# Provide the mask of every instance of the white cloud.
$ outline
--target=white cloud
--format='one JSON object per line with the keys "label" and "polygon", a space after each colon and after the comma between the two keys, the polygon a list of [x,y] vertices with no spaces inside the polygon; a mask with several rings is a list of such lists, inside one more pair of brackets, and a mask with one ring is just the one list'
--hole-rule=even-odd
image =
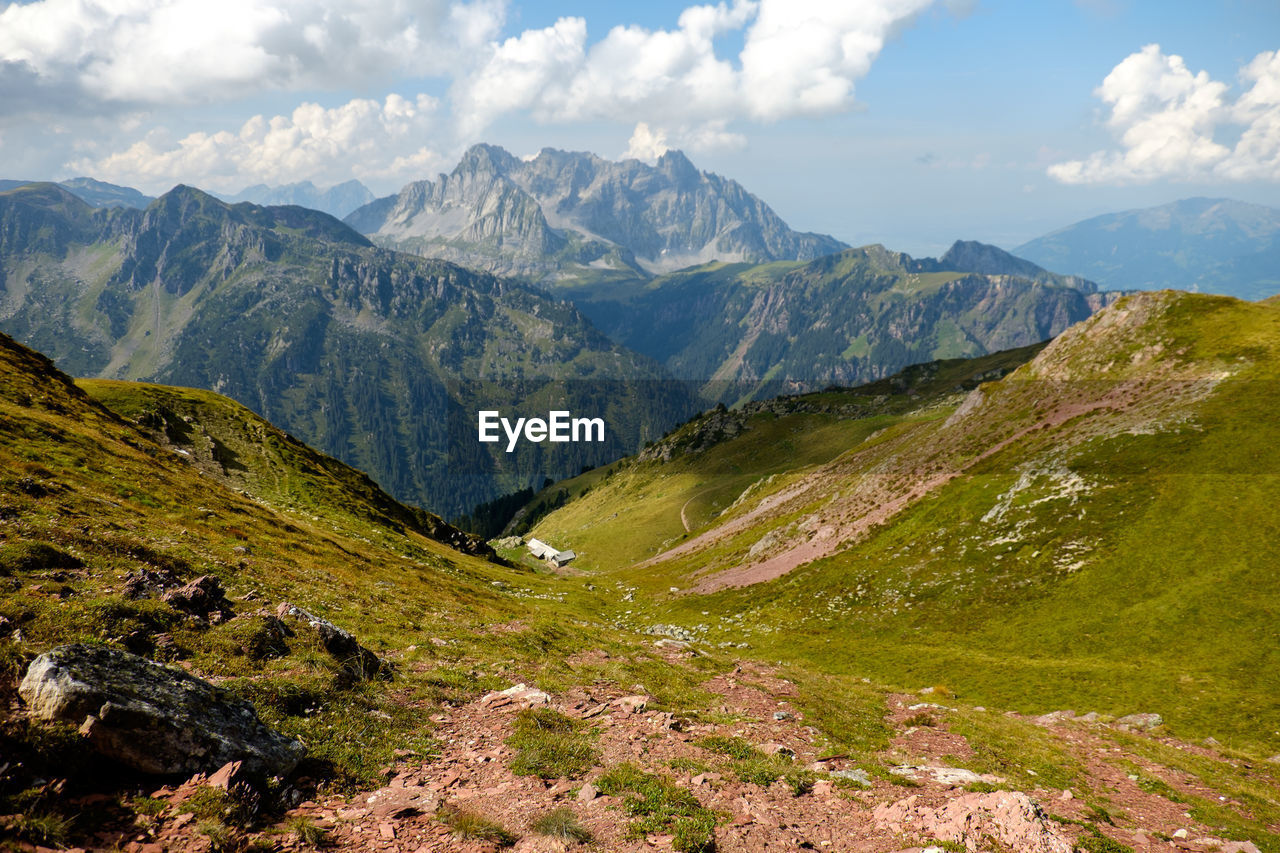
{"label": "white cloud", "polygon": [[24,4],[12,3],[0,12],[0,71],[32,76],[48,89],[122,104],[164,104],[213,101],[273,89],[327,87],[403,74],[436,75],[448,73],[495,36],[504,18],[503,0],[475,0],[466,4],[444,0],[365,0],[357,4],[335,4],[318,0],[97,0],[38,0]]}
{"label": "white cloud", "polygon": [[[866,74],[888,38],[934,0],[869,0],[857,3],[833,0],[736,0],[684,9],[674,30],[649,30],[636,26],[618,26],[587,49],[585,21],[567,17],[546,30],[530,31],[493,47],[485,66],[472,78],[461,80],[455,87],[452,100],[465,128],[474,131],[504,112],[525,108],[544,123],[589,120],[639,121],[683,144],[697,139],[702,146],[742,144],[742,136],[724,131],[727,123],[738,120],[775,121],[798,116],[820,116],[851,108],[856,81]],[[731,31],[744,31],[744,47],[736,64],[715,54],[715,37]]]}
{"label": "white cloud", "polygon": [[[1095,152],[1086,159],[1066,161],[1049,166],[1048,175],[1064,183],[1124,183],[1168,179],[1194,180],[1218,178],[1280,180],[1280,55],[1273,51],[1260,54],[1241,71],[1240,78],[1249,88],[1232,103],[1228,86],[1202,71],[1192,74],[1181,56],[1164,54],[1154,43],[1122,60],[1094,93],[1111,108],[1107,124],[1119,137],[1123,150]],[[1234,147],[1218,140],[1231,134],[1240,135]]]}
{"label": "white cloud", "polygon": [[431,133],[436,101],[424,95],[412,101],[393,94],[382,103],[361,98],[328,110],[315,104],[302,104],[290,116],[253,117],[236,132],[194,133],[174,142],[157,132],[119,152],[94,160],[83,160],[70,165],[75,171],[126,185],[162,192],[177,183],[197,183],[208,190],[235,191],[254,183],[282,184],[325,176],[329,184],[355,177],[363,180],[394,179],[402,182],[420,177],[427,169],[445,166],[444,159],[420,142]]}
{"label": "white cloud", "polygon": [[[648,158],[674,146],[696,151],[737,148],[747,143],[736,125],[825,115],[851,109],[855,89],[889,39],[936,0],[729,0],[684,8],[672,30],[617,26],[589,44],[587,23],[582,17],[564,19],[499,40],[506,0],[371,0],[338,8],[324,0],[38,0],[0,10],[0,127],[8,123],[32,137],[41,113],[86,127],[85,115],[128,116],[152,129],[140,141],[117,130],[89,142],[65,168],[154,189],[166,182],[235,189],[254,180],[271,184],[307,179],[330,184],[353,176],[380,179],[421,178],[428,168],[443,166],[439,151],[453,157],[497,120],[514,114],[546,123],[618,122],[634,128],[629,154]],[[433,101],[355,100],[333,110],[303,103],[290,116],[254,117],[237,129],[181,135],[163,130],[177,114],[165,108],[192,102],[233,103],[264,90],[326,89],[330,91],[392,75],[434,77],[449,82],[448,110],[442,116]],[[724,36],[736,34],[744,46],[738,56],[720,57],[716,49]],[[20,96],[6,95],[7,79],[19,83]],[[392,101],[412,106],[405,116]]]}
{"label": "white cloud", "polygon": [[665,132],[661,131],[654,132],[646,122],[638,122],[629,141],[629,146],[623,157],[638,159],[644,161],[651,162],[656,160],[669,150]]}

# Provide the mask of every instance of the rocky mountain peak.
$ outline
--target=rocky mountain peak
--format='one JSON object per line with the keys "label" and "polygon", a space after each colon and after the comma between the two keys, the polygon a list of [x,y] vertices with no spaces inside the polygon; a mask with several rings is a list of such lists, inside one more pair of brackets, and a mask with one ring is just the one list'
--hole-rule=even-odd
{"label": "rocky mountain peak", "polygon": [[346,222],[383,245],[505,274],[518,274],[552,286],[562,279],[621,274],[636,278],[715,260],[736,261],[810,260],[848,247],[826,235],[795,233],[764,203],[733,181],[699,171],[681,151],[668,151],[652,166],[633,159],[615,163],[592,154],[544,148],[533,160],[520,160],[496,145],[472,145],[450,175],[411,184],[394,197],[374,201],[348,215]]}
{"label": "rocky mountain peak", "polygon": [[470,173],[488,173],[498,175],[504,174],[519,166],[520,161],[504,149],[494,145],[482,143],[472,146],[464,153],[453,173],[459,175]]}

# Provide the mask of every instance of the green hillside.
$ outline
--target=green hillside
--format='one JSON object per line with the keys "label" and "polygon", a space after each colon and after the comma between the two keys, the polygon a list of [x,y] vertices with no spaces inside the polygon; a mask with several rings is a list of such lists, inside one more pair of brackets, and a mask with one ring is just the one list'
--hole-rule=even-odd
{"label": "green hillside", "polygon": [[1272,509],[1280,500],[1280,425],[1275,418],[1280,361],[1280,312],[1276,305],[1164,292],[1128,297],[1064,334],[1014,373],[964,394],[941,388],[842,421],[822,412],[755,416],[748,428],[695,453],[616,465],[581,495],[537,524],[532,534],[576,551],[600,580],[635,590],[634,624],[675,623],[712,643],[745,643],[753,655],[804,661],[828,670],[904,685],[942,684],[973,701],[1041,712],[1062,708],[1106,713],[1159,712],[1178,732],[1274,753],[1280,744],[1280,715],[1273,700],[1280,635],[1280,532]]}
{"label": "green hillside", "polygon": [[[472,557],[425,536],[443,532],[429,518],[397,504],[357,473],[283,436],[237,405],[210,393],[117,383],[86,383],[89,389],[123,413],[144,412],[144,427],[159,411],[188,412],[166,428],[190,431],[157,445],[143,429],[97,403],[43,357],[0,335],[0,617],[15,635],[0,648],[0,688],[9,697],[30,658],[54,645],[87,640],[167,660],[180,659],[255,701],[271,722],[308,740],[312,755],[340,785],[366,781],[396,747],[413,747],[420,720],[400,697],[352,682],[340,661],[328,659],[300,637],[277,649],[259,610],[287,600],[353,631],[363,644],[410,670],[404,690],[426,702],[446,697],[457,660],[492,660],[496,650],[484,638],[485,625],[523,617],[535,642],[575,646],[583,639],[551,595],[534,612],[527,599],[548,593],[548,578]],[[237,617],[221,624],[200,623],[158,599],[158,590],[213,575],[227,592]],[[5,754],[20,754],[32,734],[24,723],[12,720],[0,729]],[[374,714],[387,714],[376,727],[343,725],[343,717]],[[518,660],[519,635],[499,655],[506,661]],[[209,475],[209,452],[228,474]],[[127,590],[130,576],[140,585],[141,597]],[[421,644],[425,636],[435,636],[443,645]],[[240,444],[236,435],[258,436]]]}

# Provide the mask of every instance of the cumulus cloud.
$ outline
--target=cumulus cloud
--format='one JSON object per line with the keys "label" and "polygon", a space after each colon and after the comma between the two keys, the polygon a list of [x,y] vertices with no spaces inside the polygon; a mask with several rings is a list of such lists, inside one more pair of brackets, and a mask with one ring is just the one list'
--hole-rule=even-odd
{"label": "cumulus cloud", "polygon": [[272,89],[327,87],[400,74],[443,75],[494,38],[504,17],[502,0],[375,0],[339,5],[319,0],[220,0],[40,0],[12,4],[0,11],[0,66],[18,67],[37,77],[43,87],[81,93],[104,103],[165,104],[211,101]]}
{"label": "cumulus cloud", "polygon": [[[731,4],[703,5],[685,8],[673,30],[650,30],[636,26],[618,26],[588,49],[584,20],[563,18],[552,28],[529,32],[495,46],[476,76],[459,81],[452,95],[458,114],[472,118],[468,128],[481,127],[492,117],[513,109],[526,109],[544,123],[600,119],[645,122],[652,130],[688,146],[741,145],[742,135],[725,131],[728,122],[743,120],[770,122],[798,116],[819,116],[850,109],[856,81],[865,75],[888,39],[934,0],[870,0],[858,3],[832,0],[737,0]],[[745,43],[736,63],[716,55],[715,38],[730,31],[743,31]]]}
{"label": "cumulus cloud", "polygon": [[[437,151],[453,156],[502,117],[518,113],[549,124],[607,120],[635,128],[628,154],[650,160],[671,146],[697,151],[740,147],[746,143],[738,125],[836,113],[853,107],[855,89],[889,39],[934,2],[955,5],[953,0],[729,0],[685,8],[671,30],[618,25],[591,44],[586,20],[574,16],[500,40],[506,0],[380,0],[340,5],[316,0],[109,0],[38,0],[0,10],[0,78],[28,81],[28,94],[11,105],[27,112],[25,128],[40,108],[57,114],[53,90],[116,115],[148,115],[149,135],[107,156],[83,154],[65,167],[148,187],[179,180],[217,188],[259,180],[272,184],[305,179],[334,182],[355,175],[377,178],[418,177],[441,162]],[[337,89],[391,75],[437,78],[448,83],[448,111],[437,110],[434,100],[356,100],[332,110],[305,103],[290,115],[250,119],[242,128],[172,137],[162,130],[167,106],[203,101],[229,103],[264,90]],[[727,34],[742,39],[738,56],[716,54]],[[405,116],[392,103],[412,105]]]}
{"label": "cumulus cloud", "polygon": [[[1111,108],[1107,123],[1120,140],[1121,150],[1099,151],[1082,160],[1071,160],[1050,165],[1047,174],[1064,183],[1131,183],[1167,178],[1189,180],[1221,178],[1240,180],[1280,180],[1280,53],[1263,52],[1241,70],[1239,79],[1249,88],[1232,102],[1227,84],[1213,79],[1204,70],[1193,74],[1181,56],[1166,54],[1154,43],[1127,57],[1110,72],[1094,94]],[[1218,140],[1238,135],[1234,146]]]}
{"label": "cumulus cloud", "polygon": [[310,103],[299,106],[290,116],[253,117],[236,132],[194,133],[174,142],[159,131],[121,151],[96,160],[84,160],[72,164],[74,171],[159,192],[177,183],[196,181],[206,188],[232,192],[252,183],[284,184],[326,175],[332,184],[350,178],[407,180],[419,177],[428,168],[444,166],[443,158],[420,143],[429,133],[437,102],[422,94],[412,101],[393,94],[381,102],[359,98],[329,110]]}

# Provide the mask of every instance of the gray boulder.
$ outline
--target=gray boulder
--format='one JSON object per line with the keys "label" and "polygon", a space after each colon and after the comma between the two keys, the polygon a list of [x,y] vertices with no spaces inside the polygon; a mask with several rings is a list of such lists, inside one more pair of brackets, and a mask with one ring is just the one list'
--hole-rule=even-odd
{"label": "gray boulder", "polygon": [[161,774],[211,773],[231,761],[241,761],[246,772],[262,776],[285,776],[294,769],[306,751],[302,743],[271,730],[259,720],[253,707],[203,680],[135,655],[99,646],[77,644],[58,647],[33,660],[18,690],[33,718],[79,723],[90,745],[103,755],[142,772]]}
{"label": "gray boulder", "polygon": [[1162,717],[1155,713],[1136,713],[1121,717],[1114,722],[1118,728],[1144,731],[1148,731],[1163,725]]}

